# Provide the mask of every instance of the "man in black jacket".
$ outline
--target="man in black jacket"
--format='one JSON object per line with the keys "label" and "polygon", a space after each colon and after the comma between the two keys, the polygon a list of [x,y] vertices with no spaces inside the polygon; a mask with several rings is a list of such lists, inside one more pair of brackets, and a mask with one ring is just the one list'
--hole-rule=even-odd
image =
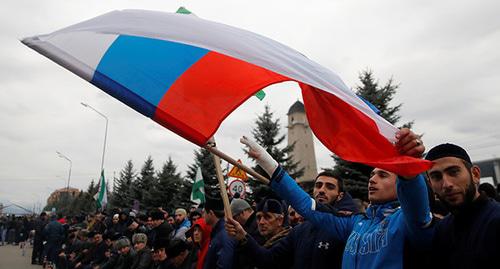
{"label": "man in black jacket", "polygon": [[490,268],[498,258],[500,254],[500,204],[478,192],[478,187],[481,175],[479,167],[472,164],[470,157],[464,149],[456,145],[450,144],[442,144],[432,148],[426,156],[427,160],[433,161],[434,165],[427,173],[432,188],[442,202],[447,206],[451,213],[436,224],[433,240],[432,263],[436,268]]}
{"label": "man in black jacket", "polygon": [[47,215],[44,211],[40,215],[39,219],[36,220],[34,227],[35,232],[33,244],[33,249],[32,253],[31,262],[33,264],[43,264],[43,231],[45,227],[47,224]]}
{"label": "man in black jacket", "polygon": [[57,262],[58,251],[60,250],[65,237],[65,230],[62,224],[57,221],[57,217],[54,213],[51,216],[51,221],[44,227],[43,235],[47,242],[45,246],[44,252],[47,257],[47,260],[54,263]]}
{"label": "man in black jacket", "polygon": [[[251,238],[247,236],[240,241],[241,250],[246,252],[256,263],[259,268],[337,268],[341,268],[342,255],[344,248],[344,244],[336,241],[323,229],[319,229],[306,220],[306,221],[292,229],[289,234],[271,248],[267,249],[261,247]],[[327,171],[319,173],[316,178],[313,193],[313,197],[317,204],[317,210],[334,214],[338,211],[353,213],[357,213],[356,208],[351,196],[344,191],[343,181],[339,174]],[[230,225],[226,225],[229,234],[235,231]]]}
{"label": "man in black jacket", "polygon": [[157,209],[155,209],[150,212],[150,216],[152,217],[152,225],[153,229],[152,229],[150,234],[149,235],[148,246],[151,247],[155,245],[157,241],[162,240],[169,242],[170,240],[170,235],[173,230],[172,226],[165,221],[164,214],[163,212]]}

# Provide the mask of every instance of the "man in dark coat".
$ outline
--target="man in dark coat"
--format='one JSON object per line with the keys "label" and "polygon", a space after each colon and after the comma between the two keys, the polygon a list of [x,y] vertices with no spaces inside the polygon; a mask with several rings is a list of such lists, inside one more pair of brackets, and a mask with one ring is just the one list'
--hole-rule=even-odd
{"label": "man in dark coat", "polygon": [[119,255],[115,265],[108,268],[119,269],[129,269],[131,268],[135,258],[136,254],[136,253],[130,242],[128,238],[124,237],[123,237],[119,239],[114,243],[114,248],[118,251]]}
{"label": "man in dark coat", "polygon": [[150,212],[150,216],[152,217],[152,225],[153,229],[151,231],[149,235],[148,246],[150,247],[155,245],[157,241],[162,240],[169,242],[170,238],[170,235],[173,230],[172,226],[166,222],[164,217],[164,213],[158,209],[155,209]]}
{"label": "man in dark coat", "polygon": [[44,212],[42,212],[39,217],[35,222],[34,229],[35,232],[33,244],[33,249],[32,253],[31,262],[33,264],[42,264],[43,262],[43,231],[45,227],[47,224],[47,214]]}
{"label": "man in dark coat", "polygon": [[433,161],[434,165],[427,172],[433,190],[450,211],[449,215],[436,224],[433,241],[432,264],[437,268],[489,268],[500,255],[500,204],[478,192],[478,187],[481,175],[479,167],[473,164],[467,152],[459,146],[451,144],[441,144],[430,150],[426,156],[427,160]]}
{"label": "man in dark coat", "polygon": [[140,233],[138,233],[133,235],[132,241],[134,245],[134,249],[136,250],[136,255],[133,262],[131,269],[149,269],[151,266],[153,262],[152,257],[152,253],[149,247],[147,247],[147,238],[146,234]]}
{"label": "man in dark coat", "polygon": [[[253,257],[253,260],[259,268],[337,268],[341,268],[342,256],[345,244],[337,241],[332,238],[326,230],[315,227],[311,222],[306,220],[291,230],[289,234],[269,249],[261,247],[251,238],[247,237],[240,242],[242,246],[241,250],[245,252],[249,257]],[[339,211],[345,214],[357,213],[357,208],[350,195],[344,191],[343,179],[336,173],[325,171],[316,176],[313,192],[313,197],[317,204],[317,210],[337,215]]]}
{"label": "man in dark coat", "polygon": [[211,197],[207,195],[206,198],[205,211],[204,218],[207,224],[212,226],[211,239],[207,254],[204,263],[204,269],[222,268],[226,269],[234,267],[234,258],[237,242],[234,238],[230,238],[224,229],[224,208],[222,199],[215,197]]}
{"label": "man in dark coat", "polygon": [[60,250],[65,237],[65,230],[62,224],[58,222],[55,214],[51,214],[51,221],[44,227],[43,235],[47,242],[44,251],[48,261],[55,263],[57,260],[58,251]]}

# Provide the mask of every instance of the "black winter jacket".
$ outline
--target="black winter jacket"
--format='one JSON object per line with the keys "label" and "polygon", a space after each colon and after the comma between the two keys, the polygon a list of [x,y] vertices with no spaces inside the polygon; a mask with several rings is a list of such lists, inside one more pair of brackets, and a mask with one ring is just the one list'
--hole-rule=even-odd
{"label": "black winter jacket", "polygon": [[432,265],[436,268],[444,269],[449,268],[457,269],[464,268],[490,268],[500,256],[500,204],[497,202],[481,194],[472,204],[455,215],[451,214],[444,218],[437,224],[433,240]]}

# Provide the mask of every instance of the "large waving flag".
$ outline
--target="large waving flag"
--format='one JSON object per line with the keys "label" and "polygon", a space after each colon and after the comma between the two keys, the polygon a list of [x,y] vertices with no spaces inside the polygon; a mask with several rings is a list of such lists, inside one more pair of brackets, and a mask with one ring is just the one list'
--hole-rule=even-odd
{"label": "large waving flag", "polygon": [[139,112],[197,145],[203,146],[229,114],[247,99],[266,86],[285,81],[297,81],[301,87],[306,113],[313,132],[324,145],[343,159],[379,167],[404,175],[420,172],[430,167],[430,162],[399,155],[393,145],[396,128],[378,115],[346,86],[337,74],[312,61],[300,53],[284,45],[262,36],[241,29],[191,16],[181,14],[136,10],[124,10],[111,12],[46,35],[41,35],[23,39],[23,43],[85,79]]}

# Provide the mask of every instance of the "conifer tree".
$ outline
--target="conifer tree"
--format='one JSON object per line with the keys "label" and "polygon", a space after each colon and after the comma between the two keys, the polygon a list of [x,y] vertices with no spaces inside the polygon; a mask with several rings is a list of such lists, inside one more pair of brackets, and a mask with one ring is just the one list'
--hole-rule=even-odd
{"label": "conifer tree", "polygon": [[132,182],[136,179],[136,171],[134,170],[134,166],[132,160],[128,160],[124,168],[120,172],[119,178],[116,180],[116,184],[113,190],[111,202],[112,206],[116,207],[123,208],[131,207],[133,201],[131,191]]}
{"label": "conifer tree", "polygon": [[174,209],[177,205],[179,199],[179,195],[182,191],[182,179],[180,173],[177,172],[177,167],[174,163],[170,157],[167,162],[164,163],[161,170],[157,174],[157,183],[155,188],[152,193],[151,202],[153,207],[162,207],[169,210]]}
{"label": "conifer tree", "polygon": [[152,158],[150,155],[144,163],[138,176],[136,180],[132,182],[132,195],[133,199],[138,200],[143,208],[149,209],[153,206],[151,203],[151,192],[154,188],[156,183],[155,171]]}
{"label": "conifer tree", "polygon": [[214,163],[213,155],[207,149],[201,148],[194,151],[195,159],[194,164],[188,166],[187,176],[187,180],[191,182],[195,178],[198,167],[201,167],[202,175],[206,188],[217,188],[218,184]]}

